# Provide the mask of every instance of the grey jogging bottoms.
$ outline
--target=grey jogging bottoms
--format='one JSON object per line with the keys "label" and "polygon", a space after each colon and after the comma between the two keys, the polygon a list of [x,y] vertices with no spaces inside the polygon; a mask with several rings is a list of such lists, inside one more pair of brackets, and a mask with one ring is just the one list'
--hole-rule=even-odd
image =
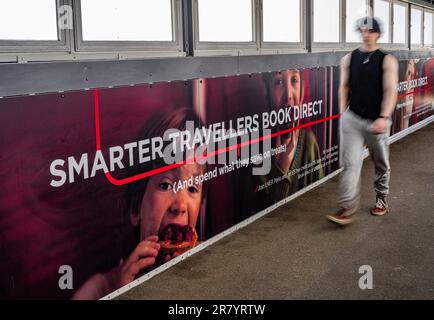
{"label": "grey jogging bottoms", "polygon": [[389,193],[390,170],[389,155],[389,146],[388,139],[390,132],[391,120],[384,134],[374,134],[371,129],[373,121],[371,120],[362,118],[350,110],[347,110],[341,117],[342,158],[344,170],[341,174],[340,181],[338,203],[339,207],[347,209],[359,205],[361,177],[360,178],[363,161],[364,144],[366,144],[369,150],[370,154],[375,166],[375,175],[374,188],[377,194],[385,196]]}

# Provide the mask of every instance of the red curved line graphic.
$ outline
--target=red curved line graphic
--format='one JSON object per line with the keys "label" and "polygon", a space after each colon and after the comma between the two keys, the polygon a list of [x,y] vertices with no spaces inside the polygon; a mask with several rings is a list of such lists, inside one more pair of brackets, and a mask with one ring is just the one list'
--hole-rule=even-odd
{"label": "red curved line graphic", "polygon": [[[292,128],[284,130],[244,142],[208,153],[202,157],[196,158],[196,160],[202,160],[236,149],[240,150],[241,147],[256,143],[282,135],[290,132],[296,130],[308,127],[342,117],[340,113],[323,119],[314,121]],[[122,179],[116,179],[108,172],[105,173],[107,180],[114,185],[120,186],[146,178],[164,172],[177,168],[187,163],[191,163],[195,160],[194,158],[190,158],[185,161],[169,165],[156,169],[151,170],[134,176]],[[100,114],[99,92],[97,88],[93,90],[94,96],[95,133],[96,141],[96,149],[97,151],[101,150]]]}

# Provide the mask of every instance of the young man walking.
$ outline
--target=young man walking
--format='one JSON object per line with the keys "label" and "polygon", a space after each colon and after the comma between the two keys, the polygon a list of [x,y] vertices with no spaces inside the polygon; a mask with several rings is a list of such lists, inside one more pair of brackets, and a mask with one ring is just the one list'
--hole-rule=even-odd
{"label": "young man walking", "polygon": [[360,189],[360,178],[363,161],[364,146],[367,145],[375,167],[375,179],[374,186],[376,194],[376,203],[370,212],[376,216],[385,215],[389,210],[386,198],[389,192],[390,169],[388,140],[391,122],[391,116],[395,108],[397,97],[398,71],[398,63],[395,57],[382,51],[377,42],[381,35],[380,23],[374,17],[366,17],[358,21],[357,27],[361,34],[363,41],[362,46],[341,59],[341,78],[339,92],[342,130],[343,162],[344,170],[341,175],[338,201],[339,209],[337,213],[326,217],[331,221],[340,225],[345,225],[351,223],[355,214],[359,207]]}

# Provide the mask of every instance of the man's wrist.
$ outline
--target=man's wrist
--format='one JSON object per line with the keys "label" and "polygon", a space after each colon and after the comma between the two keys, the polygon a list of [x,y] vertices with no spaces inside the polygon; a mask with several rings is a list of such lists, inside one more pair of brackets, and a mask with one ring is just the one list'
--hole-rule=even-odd
{"label": "man's wrist", "polygon": [[382,118],[386,120],[390,118],[389,116],[384,115],[380,115],[379,118]]}

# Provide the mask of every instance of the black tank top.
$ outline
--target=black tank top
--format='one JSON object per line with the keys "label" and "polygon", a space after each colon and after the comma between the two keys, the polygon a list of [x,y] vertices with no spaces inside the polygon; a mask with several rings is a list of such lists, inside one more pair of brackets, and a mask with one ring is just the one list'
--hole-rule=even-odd
{"label": "black tank top", "polygon": [[378,118],[381,112],[381,108],[383,97],[383,64],[384,58],[387,54],[379,49],[371,52],[363,52],[358,49],[353,51],[351,58],[350,69],[349,109],[361,117],[374,120]]}

